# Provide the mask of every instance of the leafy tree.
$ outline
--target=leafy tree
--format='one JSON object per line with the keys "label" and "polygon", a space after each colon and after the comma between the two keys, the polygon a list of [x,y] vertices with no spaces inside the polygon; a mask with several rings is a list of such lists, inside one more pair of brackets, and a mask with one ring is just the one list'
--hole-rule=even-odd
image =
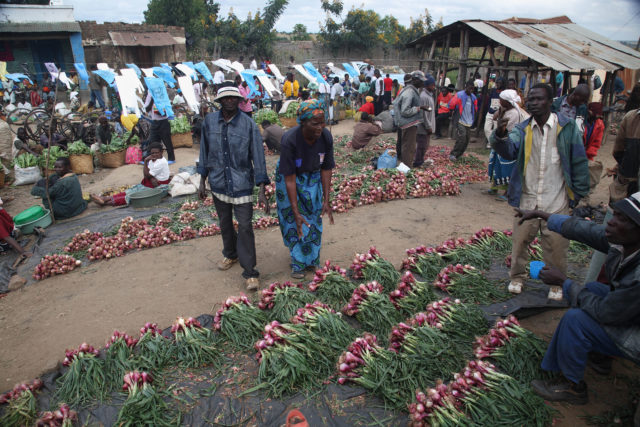
{"label": "leafy tree", "polygon": [[404,26],[400,24],[396,18],[390,15],[387,15],[380,20],[379,26],[378,30],[382,38],[383,46],[384,49],[392,48],[399,48],[403,47],[403,42],[405,39],[407,30]]}
{"label": "leafy tree", "polygon": [[150,0],[144,13],[145,23],[153,24],[179,26],[184,27],[186,33],[195,39],[198,40],[204,36],[205,25],[209,22],[211,15],[215,16],[219,10],[220,5],[213,0],[183,0],[179,1],[167,0]]}
{"label": "leafy tree", "polygon": [[310,40],[310,36],[307,31],[307,27],[303,24],[295,24],[293,28],[292,35],[292,40],[297,41],[299,41]]}
{"label": "leafy tree", "polygon": [[417,39],[425,34],[434,31],[433,23],[433,19],[428,10],[425,8],[424,14],[419,15],[416,19],[411,18],[409,27],[405,35],[404,44]]}
{"label": "leafy tree", "polygon": [[378,28],[380,24],[380,17],[374,10],[365,10],[358,8],[353,8],[348,12],[343,24],[343,28],[344,40],[349,48],[361,49],[365,49],[379,42],[383,41],[382,35],[378,36]]}
{"label": "leafy tree", "polygon": [[326,15],[325,22],[320,24],[319,38],[325,45],[327,47],[335,53],[344,45],[340,31],[342,27],[334,18],[340,18],[343,8],[343,4],[341,0],[321,0],[321,8],[325,11]]}

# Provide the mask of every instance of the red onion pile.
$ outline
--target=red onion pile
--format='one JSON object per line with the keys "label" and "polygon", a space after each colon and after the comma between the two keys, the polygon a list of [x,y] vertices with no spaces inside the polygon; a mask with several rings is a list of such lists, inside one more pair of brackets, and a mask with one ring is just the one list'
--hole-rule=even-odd
{"label": "red onion pile", "polygon": [[455,399],[451,394],[448,387],[439,380],[436,384],[435,388],[428,389],[426,393],[419,390],[416,391],[416,402],[409,405],[408,408],[410,415],[410,427],[424,427],[428,425],[436,425],[438,421],[431,422],[426,418],[433,416],[436,411],[441,408],[450,408],[456,405]]}
{"label": "red onion pile", "polygon": [[64,249],[65,252],[70,253],[84,250],[86,249],[97,240],[103,236],[102,233],[96,232],[92,232],[86,228],[82,233],[79,233],[74,236],[71,241]]}
{"label": "red onion pile", "polygon": [[259,303],[256,305],[262,310],[268,310],[273,308],[274,306],[276,294],[277,291],[288,287],[294,287],[298,288],[303,289],[302,283],[294,284],[288,281],[283,283],[277,282],[272,283],[266,288],[261,291],[261,297]]}
{"label": "red onion pile", "polygon": [[265,229],[269,228],[273,226],[279,225],[279,221],[277,217],[259,217],[253,224],[253,228],[256,229]]}
{"label": "red onion pile", "polygon": [[357,372],[355,372],[358,367],[365,365],[364,356],[375,353],[381,348],[377,344],[377,339],[375,335],[366,332],[363,336],[356,339],[349,346],[346,352],[341,355],[338,361],[338,369],[340,377],[338,379],[338,384],[343,384],[351,378],[356,378],[360,376]]}
{"label": "red onion pile", "polygon": [[209,207],[213,205],[214,203],[213,198],[211,197],[207,197],[206,199],[202,201],[202,205],[205,207]]}
{"label": "red onion pile", "polygon": [[97,357],[99,351],[92,346],[87,344],[88,343],[84,342],[76,349],[71,350],[67,349],[65,352],[65,357],[63,361],[63,366],[69,366],[78,356],[82,356],[85,354],[92,354]]}
{"label": "red onion pile", "polygon": [[324,266],[321,268],[316,270],[312,282],[308,285],[309,291],[314,292],[318,289],[319,285],[324,281],[327,274],[331,272],[334,272],[346,278],[346,270],[336,265],[331,264],[330,260],[326,260]]}
{"label": "red onion pile", "polygon": [[262,352],[267,349],[278,344],[286,343],[285,336],[291,332],[286,327],[286,326],[277,321],[273,321],[266,325],[264,329],[263,339],[256,342],[254,347],[258,352],[256,356],[258,363],[260,363],[262,359]]}
{"label": "red onion pile", "polygon": [[474,345],[475,349],[474,352],[476,358],[481,359],[489,357],[500,347],[504,346],[511,338],[516,336],[517,330],[514,330],[514,327],[519,327],[520,325],[517,319],[512,314],[506,319],[497,321],[494,328],[490,329],[488,334],[484,336],[476,338]]}
{"label": "red onion pile", "polygon": [[107,349],[113,344],[118,341],[121,341],[125,343],[127,347],[133,348],[137,344],[138,340],[132,337],[125,333],[120,332],[115,330],[109,340],[105,345],[105,349]]}
{"label": "red onion pile", "polygon": [[198,231],[189,226],[187,226],[180,231],[179,239],[177,240],[182,240],[182,241],[196,238],[198,235]]}
{"label": "red onion pile", "polygon": [[368,175],[363,174],[346,177],[337,187],[337,194],[332,199],[332,208],[334,212],[341,213],[345,212],[357,206],[357,201],[353,196],[362,186]]}
{"label": "red onion pile", "polygon": [[179,218],[179,222],[183,224],[187,224],[192,222],[196,220],[196,215],[191,212],[185,212],[181,214]]}
{"label": "red onion pile", "polygon": [[319,301],[314,301],[316,302],[310,304],[306,304],[303,308],[299,308],[296,312],[295,316],[291,318],[291,323],[296,324],[305,324],[308,318],[316,315],[320,312],[324,312],[335,313],[335,311],[325,304]]}
{"label": "red onion pile", "polygon": [[168,228],[157,226],[152,228],[149,226],[137,232],[137,236],[133,242],[132,247],[140,249],[158,247],[179,240],[179,236]]}
{"label": "red onion pile", "polygon": [[48,277],[66,273],[71,271],[82,264],[80,260],[77,260],[71,256],[54,254],[55,255],[47,255],[43,257],[40,263],[36,266],[32,277],[36,280],[41,280]]}
{"label": "red onion pile", "polygon": [[351,299],[343,309],[343,313],[349,316],[354,316],[358,313],[360,305],[367,299],[368,295],[372,293],[383,294],[384,292],[383,286],[374,281],[364,284],[360,284],[353,292]]}
{"label": "red onion pile", "polygon": [[89,261],[94,261],[104,259],[109,259],[122,256],[133,247],[130,241],[125,235],[119,233],[115,235],[107,237],[101,237],[94,242],[89,249],[87,254]]}
{"label": "red onion pile", "polygon": [[143,337],[145,334],[150,333],[152,337],[153,336],[162,334],[162,331],[157,327],[159,326],[155,323],[147,322],[140,330],[140,337]]}
{"label": "red onion pile", "polygon": [[219,234],[220,234],[221,230],[219,226],[216,224],[212,223],[199,229],[198,234],[200,237],[213,236]]}
{"label": "red onion pile", "polygon": [[376,248],[375,246],[371,246],[368,252],[364,254],[356,254],[350,267],[353,272],[353,278],[357,280],[364,278],[364,274],[363,270],[366,266],[368,261],[374,261],[381,256],[380,252]]}
{"label": "red onion pile", "polygon": [[141,219],[135,220],[130,216],[129,216],[122,219],[120,228],[117,234],[123,235],[128,239],[137,235],[139,231],[143,230],[148,224],[147,219]]}
{"label": "red onion pile", "polygon": [[389,294],[389,298],[396,308],[398,308],[398,301],[406,296],[415,289],[416,283],[416,279],[410,271],[406,271],[403,276],[397,288]]}
{"label": "red onion pile", "polygon": [[156,223],[156,226],[166,227],[172,223],[173,222],[171,218],[167,216],[161,216]]}
{"label": "red onion pile", "polygon": [[453,276],[467,274],[471,272],[476,271],[476,268],[470,265],[465,265],[457,264],[455,265],[449,265],[443,268],[438,275],[433,285],[445,292],[449,286],[453,283]]}
{"label": "red onion pile", "polygon": [[195,210],[199,207],[199,203],[196,199],[195,201],[189,202],[185,202],[181,205],[180,210],[182,211]]}
{"label": "red onion pile", "polygon": [[70,409],[69,405],[63,403],[57,411],[45,411],[36,422],[36,427],[71,427],[78,418],[77,412]]}
{"label": "red onion pile", "polygon": [[411,270],[416,264],[419,256],[433,254],[438,254],[434,247],[427,247],[422,245],[415,248],[411,248],[406,250],[408,258],[403,260],[401,270]]}
{"label": "red onion pile", "polygon": [[24,392],[28,390],[34,392],[39,389],[43,387],[43,382],[39,379],[35,379],[30,383],[24,383],[18,384],[10,391],[0,395],[0,404],[6,403],[10,400],[18,397]]}
{"label": "red onion pile", "polygon": [[217,311],[214,317],[213,326],[213,330],[220,330],[221,326],[222,314],[227,310],[240,304],[243,304],[250,307],[252,305],[248,298],[244,294],[239,296],[229,297],[223,304],[221,308]]}
{"label": "red onion pile", "polygon": [[124,375],[123,382],[122,390],[132,392],[142,387],[146,384],[150,384],[153,382],[153,378],[151,374],[146,372],[131,371]]}
{"label": "red onion pile", "polygon": [[187,318],[186,320],[182,317],[178,317],[176,321],[171,328],[171,333],[174,334],[178,332],[187,332],[187,329],[192,328],[202,328],[202,326],[198,320],[192,317]]}

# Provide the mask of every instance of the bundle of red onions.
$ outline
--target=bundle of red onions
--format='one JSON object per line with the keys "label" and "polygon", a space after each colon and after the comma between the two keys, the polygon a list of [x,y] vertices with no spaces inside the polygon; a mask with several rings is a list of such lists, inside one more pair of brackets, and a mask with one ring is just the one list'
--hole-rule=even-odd
{"label": "bundle of red onions", "polygon": [[140,339],[148,333],[152,336],[161,335],[162,335],[162,331],[159,329],[157,324],[155,323],[147,322],[140,330]]}
{"label": "bundle of red onions", "polygon": [[276,292],[283,289],[293,287],[303,289],[303,285],[300,283],[294,284],[291,282],[287,281],[283,283],[277,282],[272,283],[266,288],[261,291],[261,297],[259,302],[257,305],[259,309],[266,310],[271,309],[274,307]]}
{"label": "bundle of red onions", "polygon": [[363,254],[356,254],[350,267],[353,272],[353,278],[357,280],[364,278],[364,274],[363,270],[366,266],[368,261],[374,261],[381,256],[380,252],[376,248],[375,246],[371,246],[368,252]]}
{"label": "bundle of red onions", "polygon": [[185,202],[181,205],[180,210],[182,211],[195,210],[199,207],[199,203],[196,199],[195,201],[189,202]]}
{"label": "bundle of red onions", "polygon": [[319,313],[324,312],[335,313],[335,311],[325,304],[319,301],[314,301],[316,302],[310,304],[306,304],[303,308],[299,308],[296,312],[295,316],[291,318],[291,323],[296,324],[305,324],[309,317],[313,317]]}
{"label": "bundle of red onions", "polygon": [[179,218],[179,222],[183,224],[187,224],[192,222],[196,220],[196,215],[191,212],[185,212],[181,214]]}
{"label": "bundle of red onions", "polygon": [[87,354],[99,355],[99,351],[92,346],[87,344],[88,343],[84,342],[76,349],[69,349],[65,350],[65,358],[63,361],[63,366],[69,366],[76,359],[80,356]]}
{"label": "bundle of red onions", "polygon": [[77,412],[70,409],[69,405],[63,403],[57,411],[45,411],[36,422],[36,427],[71,427],[78,418]]}
{"label": "bundle of red onions", "polygon": [[216,313],[214,317],[213,326],[213,330],[220,330],[221,326],[220,323],[222,319],[222,314],[226,311],[237,306],[238,305],[243,304],[247,306],[252,306],[250,300],[243,294],[239,296],[234,296],[227,298],[220,309]]}
{"label": "bundle of red onions", "polygon": [[122,219],[118,234],[122,235],[128,239],[137,235],[139,231],[143,230],[148,225],[148,221],[145,219],[141,219],[135,220],[130,216],[129,216]]}
{"label": "bundle of red onions", "polygon": [[128,392],[128,396],[118,415],[115,425],[124,426],[144,425],[163,426],[167,426],[179,424],[174,410],[170,408],[159,393],[152,386],[153,378],[150,373],[144,372],[132,371],[127,373],[122,377],[124,382],[122,389]]}
{"label": "bundle of red onions", "polygon": [[153,378],[151,374],[146,372],[131,371],[125,374],[123,378],[124,383],[122,387],[122,391],[128,391],[132,395],[138,388],[142,388],[144,384],[150,384],[153,382]]}
{"label": "bundle of red onions", "polygon": [[209,207],[213,205],[214,204],[213,199],[213,197],[208,197],[202,201],[202,205],[206,207]]}
{"label": "bundle of red onions", "polygon": [[171,328],[171,333],[174,334],[178,332],[186,332],[190,328],[202,328],[201,323],[196,319],[192,317],[185,319],[182,317],[178,317],[176,321]]}
{"label": "bundle of red onions", "polygon": [[196,238],[198,235],[198,231],[189,226],[187,226],[180,231],[179,240],[188,240]]}
{"label": "bundle of red onions", "polygon": [[366,332],[362,337],[356,338],[349,346],[346,352],[341,355],[338,361],[338,369],[340,377],[338,379],[338,384],[345,384],[348,380],[359,377],[360,375],[356,370],[360,367],[366,364],[366,359],[380,350],[380,348],[377,343],[377,339],[375,335]]}
{"label": "bundle of red onions", "polygon": [[13,389],[10,391],[0,395],[0,404],[4,404],[11,400],[16,398],[20,396],[24,392],[28,390],[33,393],[43,387],[43,382],[39,379],[35,379],[29,383],[23,383],[15,385]]}
{"label": "bundle of red onions", "polygon": [[132,348],[135,346],[138,341],[138,339],[132,337],[125,333],[115,330],[109,340],[105,345],[105,349],[109,349],[111,345],[117,342],[125,343],[127,347]]}
{"label": "bundle of red onions", "polygon": [[542,253],[543,251],[538,238],[537,236],[529,245],[528,248],[528,252],[531,259],[536,260],[542,260]]}
{"label": "bundle of red onions", "polygon": [[511,315],[506,319],[497,321],[494,328],[490,329],[488,334],[477,338],[474,344],[475,350],[474,350],[476,358],[481,359],[489,357],[500,347],[504,346],[512,337],[515,337],[521,328],[519,323],[515,316]]}
{"label": "bundle of red onions", "polygon": [[359,311],[359,307],[372,293],[383,294],[384,290],[380,284],[376,282],[370,282],[365,284],[360,284],[353,292],[351,299],[343,309],[343,313],[349,316],[355,316]]}
{"label": "bundle of red onions", "polygon": [[105,259],[109,259],[122,256],[133,247],[128,237],[124,234],[119,233],[113,236],[99,238],[92,244],[88,251],[87,255],[90,261]]}
{"label": "bundle of red onions", "polygon": [[314,274],[314,278],[308,286],[309,290],[313,292],[317,291],[318,287],[324,282],[327,276],[331,273],[336,273],[346,279],[346,270],[336,265],[331,264],[330,260],[326,260],[322,268],[317,269]]}
{"label": "bundle of red onions", "polygon": [[147,322],[140,330],[140,335],[135,348],[137,354],[141,356],[141,363],[136,366],[137,368],[155,372],[162,369],[171,359],[173,349],[171,340],[164,337],[161,332],[156,323]]}
{"label": "bundle of red onions", "polygon": [[255,355],[259,364],[261,362],[263,355],[262,353],[270,347],[286,343],[285,337],[290,333],[290,329],[286,326],[277,321],[273,321],[264,327],[263,339],[260,340],[255,343],[254,348],[259,352]]}
{"label": "bundle of red onions", "polygon": [[199,229],[198,234],[200,237],[213,236],[219,234],[220,234],[221,230],[219,226],[217,224],[213,223],[208,225],[207,225]]}
{"label": "bundle of red onions", "polygon": [[410,271],[406,271],[396,289],[389,294],[389,298],[395,307],[409,313],[422,308],[426,304],[435,299],[432,289],[426,282],[417,282],[414,276]]}
{"label": "bundle of red onions", "polygon": [[465,265],[458,264],[454,265],[449,265],[442,269],[438,275],[433,285],[437,287],[443,291],[447,291],[447,289],[452,283],[453,276],[467,274],[476,271],[475,267],[469,265]]}
{"label": "bundle of red onions", "polygon": [[160,226],[148,227],[137,232],[136,237],[132,244],[133,247],[141,249],[146,248],[150,248],[162,246],[173,242],[179,240],[179,236],[170,229]]}
{"label": "bundle of red onions", "polygon": [[198,320],[191,317],[187,319],[179,316],[176,321],[171,327],[171,331],[174,337],[174,346],[172,355],[177,359],[179,366],[185,368],[194,368],[212,364],[216,366],[220,366],[222,359],[221,354],[218,348],[216,348],[212,330],[203,327]]}
{"label": "bundle of red onions", "polygon": [[156,226],[166,227],[172,223],[173,221],[170,217],[166,216],[161,216],[156,223]]}
{"label": "bundle of red onions", "polygon": [[350,176],[341,181],[337,188],[338,193],[332,197],[332,207],[334,212],[341,213],[345,212],[353,208],[357,205],[357,200],[353,196],[362,186],[364,181],[368,176],[364,174],[360,174],[358,175]]}
{"label": "bundle of red onions", "polygon": [[265,229],[270,227],[279,225],[279,221],[277,217],[259,217],[253,224],[253,228],[256,229]]}
{"label": "bundle of red onions", "polygon": [[71,256],[54,254],[55,255],[47,255],[43,257],[41,261],[34,269],[33,278],[37,280],[41,280],[48,277],[66,273],[74,270],[74,269],[82,264],[80,260],[77,260]]}
{"label": "bundle of red onions", "polygon": [[424,392],[417,390],[415,395],[416,401],[408,406],[411,427],[425,427],[429,425],[457,425],[465,416],[456,409],[457,402],[446,385],[441,381],[437,381],[435,388],[431,388]]}
{"label": "bundle of red onions", "polygon": [[71,241],[64,249],[65,252],[69,253],[86,250],[90,245],[103,236],[102,233],[96,232],[92,232],[86,228],[82,233],[79,233],[74,236]]}

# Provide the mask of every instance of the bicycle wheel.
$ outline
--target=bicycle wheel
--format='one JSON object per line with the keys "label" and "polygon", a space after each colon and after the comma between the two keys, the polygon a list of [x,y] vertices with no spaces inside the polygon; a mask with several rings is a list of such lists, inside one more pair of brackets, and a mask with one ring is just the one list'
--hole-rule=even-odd
{"label": "bicycle wheel", "polygon": [[44,132],[45,127],[50,123],[51,117],[50,113],[43,108],[38,108],[31,111],[27,116],[23,125],[28,137],[35,142],[39,142],[41,136]]}

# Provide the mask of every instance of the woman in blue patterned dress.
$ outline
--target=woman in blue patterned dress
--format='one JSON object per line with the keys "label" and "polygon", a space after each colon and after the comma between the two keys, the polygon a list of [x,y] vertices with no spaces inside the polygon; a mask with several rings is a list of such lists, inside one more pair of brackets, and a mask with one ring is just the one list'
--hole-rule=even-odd
{"label": "woman in blue patterned dress", "polygon": [[278,216],[284,243],[290,251],[292,272],[291,276],[296,279],[304,278],[306,269],[318,267],[322,233],[322,217],[326,212],[332,225],[333,221],[330,199],[332,170],[335,166],[332,135],[325,127],[324,113],[321,103],[317,100],[303,101],[298,110],[298,125],[284,134],[281,141],[281,153],[276,172],[276,195]]}

